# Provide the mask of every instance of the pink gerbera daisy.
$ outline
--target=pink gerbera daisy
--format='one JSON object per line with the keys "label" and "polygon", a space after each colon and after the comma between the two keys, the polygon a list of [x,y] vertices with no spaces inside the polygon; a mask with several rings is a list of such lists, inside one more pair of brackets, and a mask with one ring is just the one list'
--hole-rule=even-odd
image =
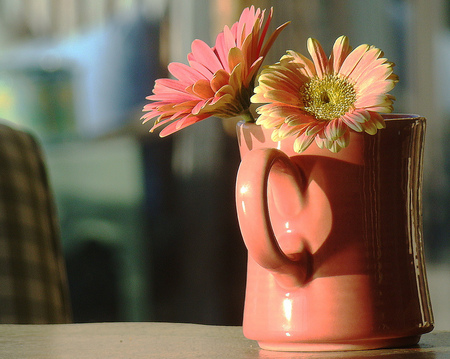
{"label": "pink gerbera daisy", "polygon": [[385,59],[381,50],[370,45],[361,45],[352,51],[346,36],[342,36],[335,41],[331,56],[327,58],[319,42],[313,39],[308,39],[307,46],[313,61],[291,50],[281,58],[280,62],[263,70],[251,101],[255,103],[266,103],[257,109],[259,116],[257,123],[267,128],[273,128],[272,139],[277,141],[290,136],[297,136],[294,145],[295,152],[302,152],[315,140],[319,148],[327,148],[333,152],[337,152],[348,145],[351,131],[374,134],[386,125],[380,113],[393,111],[394,97],[387,93],[394,88],[399,78],[393,73],[393,64]]}
{"label": "pink gerbera daisy", "polygon": [[239,20],[230,28],[225,26],[224,31],[217,36],[215,46],[211,48],[204,42],[196,39],[192,44],[192,51],[188,56],[189,66],[181,63],[169,63],[169,71],[177,79],[160,79],[156,81],[152,94],[146,98],[154,102],[145,105],[143,111],[147,112],[142,118],[144,123],[155,117],[158,117],[151,131],[160,126],[168,124],[161,132],[160,136],[168,135],[211,116],[217,116],[223,118],[233,117],[239,115],[249,115],[250,98],[253,94],[255,77],[266,55],[276,38],[287,23],[276,29],[265,43],[265,39],[272,16],[272,8],[264,25],[264,10],[256,9],[252,6],[243,10]]}

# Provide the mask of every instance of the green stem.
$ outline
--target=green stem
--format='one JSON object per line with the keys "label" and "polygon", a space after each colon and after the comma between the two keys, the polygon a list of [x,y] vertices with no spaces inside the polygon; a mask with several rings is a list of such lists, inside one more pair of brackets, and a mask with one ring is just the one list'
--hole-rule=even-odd
{"label": "green stem", "polygon": [[241,112],[239,116],[242,117],[245,122],[255,122],[255,120],[252,114],[249,109],[249,107]]}

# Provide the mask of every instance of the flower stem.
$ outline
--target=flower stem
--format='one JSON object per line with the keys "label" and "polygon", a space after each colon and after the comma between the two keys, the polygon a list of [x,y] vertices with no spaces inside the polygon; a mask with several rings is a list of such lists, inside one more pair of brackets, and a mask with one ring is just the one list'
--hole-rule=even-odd
{"label": "flower stem", "polygon": [[249,109],[249,107],[241,112],[239,116],[246,122],[255,122],[255,120],[252,114]]}

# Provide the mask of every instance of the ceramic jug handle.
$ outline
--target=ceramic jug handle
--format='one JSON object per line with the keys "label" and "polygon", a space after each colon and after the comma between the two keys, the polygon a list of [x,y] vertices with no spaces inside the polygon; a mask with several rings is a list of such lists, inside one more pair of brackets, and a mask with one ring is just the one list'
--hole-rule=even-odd
{"label": "ceramic jug handle", "polygon": [[236,201],[239,223],[244,241],[251,257],[261,266],[271,272],[282,287],[288,288],[304,285],[308,276],[309,254],[305,248],[304,253],[300,253],[298,260],[293,260],[287,257],[280,247],[273,231],[269,214],[267,188],[270,171],[276,169],[288,175],[293,182],[293,186],[300,192],[301,177],[298,170],[285,153],[276,149],[254,149],[246,154],[242,160],[238,172],[236,186]]}

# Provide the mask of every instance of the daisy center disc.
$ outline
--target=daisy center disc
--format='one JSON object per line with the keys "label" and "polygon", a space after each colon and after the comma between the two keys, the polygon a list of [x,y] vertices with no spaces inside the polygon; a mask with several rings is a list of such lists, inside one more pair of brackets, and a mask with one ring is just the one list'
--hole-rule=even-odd
{"label": "daisy center disc", "polygon": [[322,78],[315,77],[311,79],[311,81],[305,84],[301,92],[302,101],[304,105],[304,110],[318,119],[323,120],[332,120],[340,117],[349,111],[349,110],[356,100],[356,95],[354,87],[347,79],[332,75],[328,75]]}

